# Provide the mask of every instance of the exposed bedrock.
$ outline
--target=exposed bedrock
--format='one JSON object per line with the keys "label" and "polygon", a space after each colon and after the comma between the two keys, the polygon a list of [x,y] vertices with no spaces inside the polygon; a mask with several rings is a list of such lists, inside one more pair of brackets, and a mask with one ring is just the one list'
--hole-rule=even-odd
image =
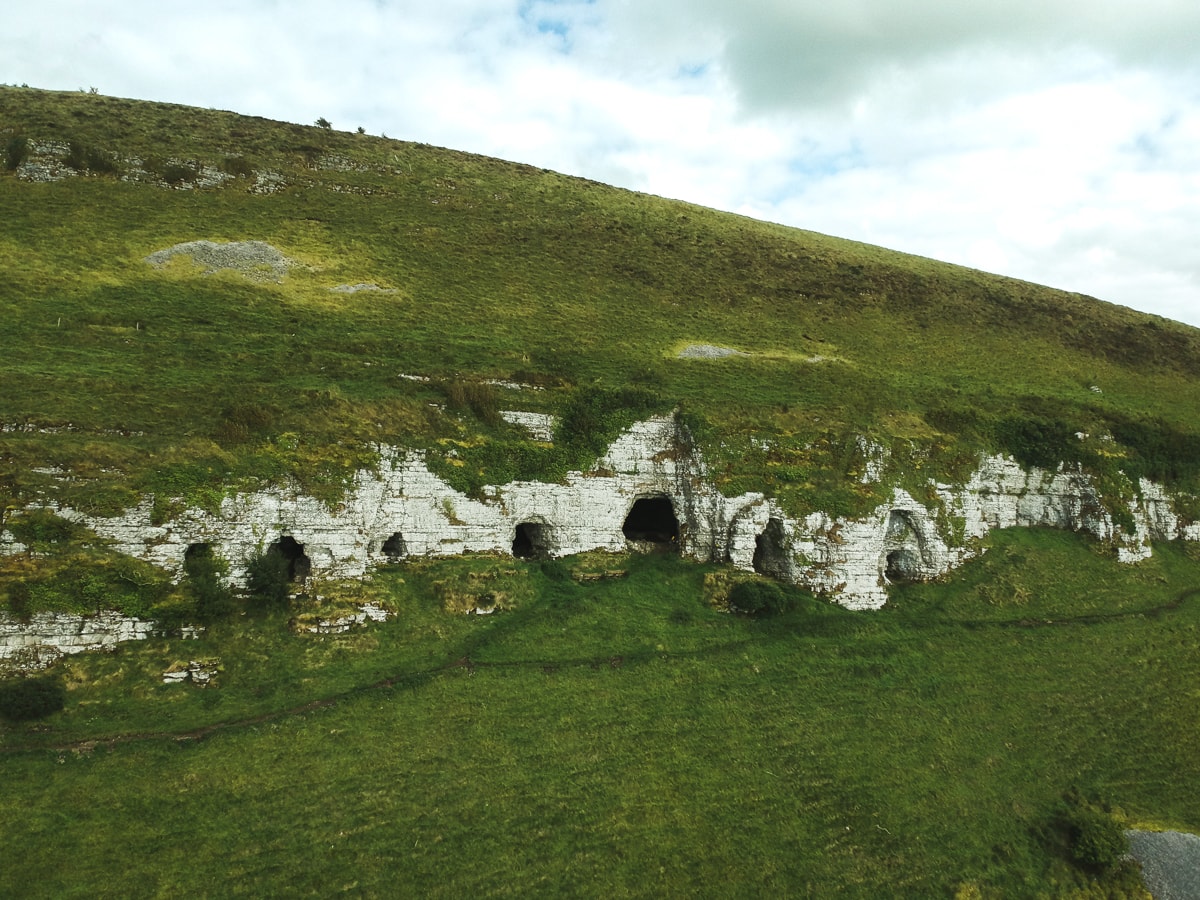
{"label": "exposed bedrock", "polygon": [[65,508],[60,513],[113,540],[119,550],[179,573],[189,548],[204,543],[231,561],[231,579],[242,579],[249,556],[274,544],[288,549],[298,577],[356,578],[377,566],[409,557],[446,556],[479,551],[538,558],[596,550],[670,550],[698,560],[723,562],[809,587],[850,608],[876,608],[886,602],[888,584],[938,577],[979,552],[976,541],[991,529],[1018,526],[1049,526],[1084,532],[1111,544],[1124,562],[1146,558],[1151,540],[1200,539],[1200,526],[1182,522],[1162,488],[1143,481],[1140,498],[1129,506],[1136,528],[1131,534],[1117,529],[1088,475],[1024,469],[1007,457],[985,457],[965,485],[931,484],[936,502],[926,506],[898,488],[890,501],[863,518],[836,518],[818,511],[796,519],[760,493],[725,498],[708,479],[703,460],[689,449],[673,418],[659,417],[638,424],[618,438],[590,471],[571,473],[562,484],[515,482],[487,489],[482,499],[467,498],[430,472],[419,453],[387,447],[377,469],[360,471],[344,501],[334,509],[284,486],[228,497],[216,515],[193,509],[163,525],[151,522],[152,499],[116,518],[93,517]]}

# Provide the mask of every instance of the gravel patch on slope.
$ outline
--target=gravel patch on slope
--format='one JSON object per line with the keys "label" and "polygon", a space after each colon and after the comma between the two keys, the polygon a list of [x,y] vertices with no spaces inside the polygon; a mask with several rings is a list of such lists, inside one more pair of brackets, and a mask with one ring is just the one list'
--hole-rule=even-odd
{"label": "gravel patch on slope", "polygon": [[1144,884],[1156,900],[1197,900],[1200,896],[1200,836],[1175,831],[1153,832],[1133,830],[1126,832],[1131,854],[1142,866]]}
{"label": "gravel patch on slope", "polygon": [[208,275],[223,270],[232,270],[254,280],[281,280],[288,270],[298,264],[271,245],[262,241],[215,242],[206,240],[199,240],[177,244],[146,256],[146,262],[157,267],[164,266],[177,256],[189,256],[197,264],[205,267],[204,274]]}
{"label": "gravel patch on slope", "polygon": [[730,348],[707,344],[693,344],[684,348],[677,354],[677,358],[710,359],[725,358],[735,356],[746,356],[750,354]]}
{"label": "gravel patch on slope", "polygon": [[356,293],[365,291],[369,292],[392,293],[397,291],[392,288],[384,288],[374,283],[359,283],[355,284],[345,284],[339,285],[329,288],[330,292],[341,293]]}

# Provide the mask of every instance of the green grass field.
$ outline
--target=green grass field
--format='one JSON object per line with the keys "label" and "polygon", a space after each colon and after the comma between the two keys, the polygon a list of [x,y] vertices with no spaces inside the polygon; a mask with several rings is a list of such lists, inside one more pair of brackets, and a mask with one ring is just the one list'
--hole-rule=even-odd
{"label": "green grass field", "polygon": [[[1070,534],[999,532],[989,553],[943,584],[908,587],[880,613],[851,613],[804,597],[796,613],[757,621],[718,612],[704,602],[706,568],[665,556],[608,559],[628,577],[582,584],[565,575],[583,562],[540,565],[474,559],[459,566],[507,569],[527,598],[515,609],[485,618],[446,613],[432,598],[437,565],[387,571],[368,587],[398,610],[394,620],[337,637],[288,633],[284,616],[249,618],[214,630],[200,642],[153,642],[60,663],[69,691],[68,709],[43,723],[5,729],[0,744],[5,855],[0,894],[31,896],[121,895],[606,896],[947,896],[976,887],[986,897],[1138,896],[1123,875],[1098,876],[1071,863],[1057,821],[1065,793],[1076,790],[1127,823],[1198,830],[1200,770],[1193,744],[1200,713],[1200,595],[1200,557],[1193,548],[1165,546],[1138,568],[1096,563],[1095,551]],[[174,659],[220,656],[219,687],[163,686],[160,674]]]}

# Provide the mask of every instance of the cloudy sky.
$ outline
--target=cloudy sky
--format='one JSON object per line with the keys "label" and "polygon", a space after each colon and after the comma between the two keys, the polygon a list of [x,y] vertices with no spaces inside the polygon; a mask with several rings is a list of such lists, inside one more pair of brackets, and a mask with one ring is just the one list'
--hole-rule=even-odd
{"label": "cloudy sky", "polygon": [[41,0],[12,5],[0,30],[0,82],[54,89],[97,88],[101,93],[218,108],[304,123],[323,117],[341,127],[509,158],[614,184],[1050,284],[1200,326],[1200,4],[1193,0],[425,0]]}

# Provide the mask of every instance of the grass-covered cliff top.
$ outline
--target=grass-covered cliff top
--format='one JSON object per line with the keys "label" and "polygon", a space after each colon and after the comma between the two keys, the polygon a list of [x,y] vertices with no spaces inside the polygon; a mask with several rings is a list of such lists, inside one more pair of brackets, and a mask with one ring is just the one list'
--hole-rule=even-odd
{"label": "grass-covered cliff top", "polygon": [[[979,450],[1008,451],[1028,463],[1082,462],[1126,492],[1138,474],[1194,490],[1200,471],[1200,330],[1079,295],[487,158],[379,137],[164,104],[0,87],[0,320],[5,339],[0,361],[0,465],[17,496],[46,490],[81,508],[115,511],[146,490],[203,501],[213,487],[296,477],[315,493],[336,496],[348,471],[371,461],[376,442],[429,448],[431,463],[464,490],[517,477],[553,478],[588,459],[625,421],[679,408],[727,491],[764,490],[795,510],[865,511],[889,485],[860,485],[861,434],[894,449],[893,482],[915,455],[946,478],[968,469]],[[181,254],[156,267],[146,257],[191,241],[263,241],[293,262],[283,266],[267,253],[248,271],[215,271]],[[566,416],[555,449],[540,446],[496,416],[497,409],[534,409]],[[679,359],[690,344],[714,344],[747,354],[719,359]],[[488,385],[487,380],[518,382],[541,390]],[[33,471],[54,467],[68,482]]]}

